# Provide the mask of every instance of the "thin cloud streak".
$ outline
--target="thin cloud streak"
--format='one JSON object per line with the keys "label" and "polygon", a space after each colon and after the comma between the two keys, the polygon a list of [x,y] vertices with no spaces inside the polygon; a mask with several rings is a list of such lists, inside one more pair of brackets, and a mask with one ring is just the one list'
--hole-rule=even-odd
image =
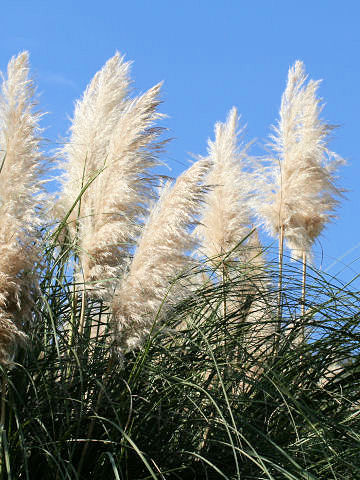
{"label": "thin cloud streak", "polygon": [[63,74],[62,73],[50,72],[44,72],[46,73],[41,73],[39,76],[41,80],[47,83],[65,86],[72,88],[77,88],[77,84],[71,79],[67,77]]}

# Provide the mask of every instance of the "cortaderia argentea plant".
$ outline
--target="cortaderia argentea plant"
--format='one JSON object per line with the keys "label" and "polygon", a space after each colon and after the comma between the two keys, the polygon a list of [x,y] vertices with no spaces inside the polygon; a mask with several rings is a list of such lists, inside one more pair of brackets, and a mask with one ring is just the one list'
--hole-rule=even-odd
{"label": "cortaderia argentea plant", "polygon": [[[291,68],[277,127],[272,138],[274,153],[269,170],[259,168],[241,143],[238,111],[233,107],[224,123],[218,122],[206,156],[195,161],[177,180],[161,185],[158,165],[163,144],[159,123],[160,84],[137,96],[132,95],[128,63],[118,53],[97,73],[76,105],[68,143],[61,150],[64,171],[57,205],[49,211],[57,213],[55,230],[53,221],[40,210],[49,203],[42,195],[43,157],[40,152],[40,132],[26,52],[11,59],[0,97],[0,366],[2,376],[0,411],[0,477],[9,479],[80,480],[167,478],[191,479],[220,478],[239,480],[279,479],[346,480],[360,476],[359,367],[359,292],[312,268],[313,278],[307,282],[307,313],[298,319],[301,280],[296,263],[285,264],[282,273],[286,287],[286,315],[277,316],[277,263],[268,262],[249,213],[253,203],[267,228],[291,248],[293,256],[309,258],[313,243],[333,214],[341,192],[335,185],[336,156],[327,149],[331,127],[320,119],[321,105],[316,95],[319,82],[308,81],[300,61]],[[275,324],[280,318],[286,332],[278,343]],[[297,341],[303,324],[308,328],[308,342]],[[16,348],[28,334],[27,350]]]}
{"label": "cortaderia argentea plant", "polygon": [[40,151],[41,131],[39,127],[40,113],[35,110],[36,105],[34,84],[29,75],[28,52],[23,52],[9,61],[7,72],[7,77],[3,77],[0,99],[0,146],[1,152],[0,175],[0,346],[0,364],[6,364],[13,359],[17,345],[25,339],[24,327],[31,322],[31,311],[36,283],[35,267],[41,256],[40,248],[39,229],[44,218],[41,212],[40,201],[43,190],[43,157]]}
{"label": "cortaderia argentea plant", "polygon": [[334,128],[320,118],[323,106],[317,92],[320,81],[308,80],[303,63],[297,60],[293,67],[289,68],[287,85],[282,97],[279,120],[270,139],[274,155],[270,160],[268,187],[257,193],[253,200],[256,212],[271,235],[279,236],[279,313],[281,318],[281,304],[282,272],[284,240],[290,249],[294,258],[301,258],[303,263],[303,284],[302,313],[304,313],[305,304],[306,263],[311,253],[311,247],[326,225],[333,217],[342,192],[335,184],[335,170],[343,160],[328,148],[329,137]]}

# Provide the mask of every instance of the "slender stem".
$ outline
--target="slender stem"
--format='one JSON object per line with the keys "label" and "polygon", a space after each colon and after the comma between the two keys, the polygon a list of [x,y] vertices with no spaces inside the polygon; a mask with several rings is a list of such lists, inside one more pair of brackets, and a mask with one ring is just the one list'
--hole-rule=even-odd
{"label": "slender stem", "polygon": [[[82,194],[79,199],[77,217],[76,221],[75,244],[78,248],[80,229],[80,224],[79,219],[81,218],[82,198]],[[84,329],[84,323],[85,303],[86,299],[85,294],[85,278],[84,281],[84,285],[82,295],[82,300],[80,318],[80,324],[79,333],[81,337]],[[81,183],[82,190],[84,184],[86,167],[87,159],[87,155],[86,155],[83,167],[82,180],[82,185]],[[78,261],[81,266],[81,258],[79,254]]]}
{"label": "slender stem", "polygon": [[101,336],[102,337],[104,333],[106,327],[102,323],[102,317],[103,303],[101,300],[98,316],[98,318],[95,325],[93,325],[93,319],[91,319],[90,336],[91,339],[96,339],[97,342]]}
{"label": "slender stem", "polygon": [[6,410],[6,398],[7,380],[5,376],[6,375],[3,375],[1,389],[1,406],[0,429],[0,475],[2,479],[3,477],[3,460],[4,456],[3,447],[3,437],[5,428]]}
{"label": "slender stem", "polygon": [[206,427],[204,432],[203,437],[200,442],[199,447],[199,451],[203,450],[207,441],[210,431],[210,423],[213,418],[214,414],[214,412],[211,412],[207,420],[208,421],[208,425]]}
{"label": "slender stem", "polygon": [[[71,350],[74,343],[75,333],[75,324],[77,304],[76,283],[73,284],[72,305],[71,318],[71,322],[69,326],[67,327],[69,331],[68,354],[70,359],[71,354]],[[74,376],[71,380],[72,373],[71,372],[71,366],[70,362],[69,362],[66,367],[66,375],[65,379],[70,380],[70,386],[71,386],[74,379]],[[57,477],[58,479],[58,474]]]}
{"label": "slender stem", "polygon": [[77,302],[76,285],[74,281],[73,289],[72,302],[71,322],[70,329],[69,347],[71,348],[72,344],[73,346],[75,323],[76,314]]}
{"label": "slender stem", "polygon": [[226,267],[223,261],[222,268],[222,275],[223,293],[223,310],[224,320],[225,322],[227,312],[226,297],[226,288],[225,284],[227,276],[226,273]]}
{"label": "slender stem", "polygon": [[[306,279],[307,259],[306,254],[307,253],[303,252],[302,257],[302,289],[301,306],[301,310],[302,322],[304,322],[305,309],[306,291]],[[302,340],[304,343],[305,337],[305,329],[303,325],[302,330]]]}
{"label": "slender stem", "polygon": [[5,424],[6,406],[6,393],[7,381],[5,377],[5,375],[2,380],[1,400],[1,418],[0,420],[1,426],[3,429]]}
{"label": "slender stem", "polygon": [[84,285],[84,288],[82,292],[82,300],[80,318],[80,323],[79,332],[80,336],[82,335],[84,330],[85,316],[86,297],[85,287],[85,283]]}
{"label": "slender stem", "polygon": [[227,356],[227,337],[226,333],[227,329],[227,323],[226,319],[227,313],[226,290],[225,281],[226,283],[226,273],[225,256],[225,252],[224,252],[222,247],[221,246],[220,254],[222,259],[221,268],[222,289],[223,299],[223,318],[224,320],[225,338],[224,344],[225,348],[225,353]]}
{"label": "slender stem", "polygon": [[278,319],[277,332],[279,336],[281,330],[282,308],[282,287],[283,265],[283,261],[284,239],[284,229],[285,231],[284,225],[281,225],[280,229],[279,242],[279,266],[278,289]]}

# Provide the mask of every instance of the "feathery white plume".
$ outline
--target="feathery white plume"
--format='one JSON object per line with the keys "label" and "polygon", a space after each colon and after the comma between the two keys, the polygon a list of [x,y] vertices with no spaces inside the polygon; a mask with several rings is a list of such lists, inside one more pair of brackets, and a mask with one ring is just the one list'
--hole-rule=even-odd
{"label": "feathery white plume", "polygon": [[[88,86],[81,100],[76,102],[74,115],[71,127],[71,139],[60,152],[66,160],[60,165],[64,172],[62,179],[62,191],[57,207],[59,215],[64,216],[70,212],[82,190],[95,175],[104,167],[110,137],[118,121],[120,113],[124,106],[124,101],[129,89],[129,81],[128,74],[130,66],[117,52],[94,77]],[[79,203],[75,206],[68,219],[68,226],[72,239],[76,237],[77,227],[77,218],[82,212],[82,206],[90,194],[85,190]]]}
{"label": "feathery white plume", "polygon": [[[205,181],[213,188],[206,194],[204,211],[200,224],[196,229],[196,234],[202,239],[201,251],[215,264],[221,266],[221,274],[225,283],[228,277],[242,273],[244,279],[239,285],[239,291],[235,291],[223,302],[224,314],[240,312],[240,320],[252,324],[246,336],[246,342],[253,347],[272,331],[265,322],[269,322],[269,317],[264,298],[267,294],[268,286],[264,273],[264,259],[257,231],[251,228],[251,211],[249,203],[254,187],[254,177],[250,172],[247,152],[249,145],[239,146],[239,136],[243,131],[238,129],[239,117],[236,108],[232,108],[225,123],[217,123],[215,127],[215,141],[208,141],[208,154],[214,165]],[[241,263],[241,269],[228,269],[229,260],[238,259]],[[244,319],[243,307],[250,301],[249,310]],[[220,256],[226,255],[225,265],[219,264]]]}
{"label": "feathery white plume", "polygon": [[37,228],[41,222],[38,205],[42,188],[40,178],[42,171],[42,156],[39,150],[40,134],[38,123],[41,114],[34,112],[34,100],[35,88],[29,75],[28,52],[24,52],[11,59],[8,65],[7,78],[3,78],[0,100],[0,147],[2,154],[0,173],[0,348],[0,364],[10,361],[17,343],[25,338],[22,328],[30,318],[34,264],[39,260]]}
{"label": "feathery white plume", "polygon": [[272,235],[276,235],[283,227],[286,242],[295,257],[310,253],[311,247],[314,241],[322,231],[326,223],[332,219],[341,192],[335,185],[334,169],[343,161],[328,149],[329,134],[334,127],[325,123],[320,117],[323,106],[320,99],[316,96],[320,81],[307,80],[303,63],[298,61],[289,70],[287,86],[282,97],[279,121],[271,138],[276,157],[271,160],[271,173],[272,179],[269,183],[267,191],[261,195],[255,206],[258,214]]}
{"label": "feathery white plume", "polygon": [[[65,175],[63,179],[63,190],[60,204],[66,214],[73,205],[82,188],[92,176],[102,168],[106,160],[109,137],[112,133],[119,119],[119,114],[124,106],[124,101],[129,90],[129,76],[130,62],[124,62],[124,58],[118,53],[108,60],[104,66],[94,77],[86,89],[81,100],[76,101],[74,115],[71,128],[71,140],[64,147],[61,152],[66,160],[62,165],[65,171]],[[70,228],[75,229],[75,226],[70,224]]]}
{"label": "feathery white plume", "polygon": [[161,116],[156,110],[160,102],[158,98],[161,84],[157,85],[144,94],[132,100],[127,97],[129,86],[128,72],[130,63],[124,63],[123,58],[117,53],[95,76],[86,91],[82,100],[77,103],[72,128],[72,138],[63,151],[67,160],[64,166],[66,173],[63,183],[63,190],[60,202],[64,216],[71,209],[84,186],[88,185],[69,218],[69,228],[72,240],[77,240],[84,280],[96,283],[89,289],[98,296],[107,297],[112,285],[112,281],[118,276],[122,259],[131,241],[136,237],[139,228],[137,220],[144,214],[145,206],[152,192],[150,168],[157,164],[156,155],[162,144],[156,141],[162,129],[153,126],[155,121]]}
{"label": "feathery white plume", "polygon": [[[208,140],[208,154],[213,166],[205,182],[212,187],[206,196],[206,202],[200,225],[196,229],[195,234],[202,240],[201,253],[216,261],[216,257],[229,252],[245,239],[250,232],[250,209],[248,205],[250,193],[253,188],[250,175],[244,168],[246,164],[248,145],[240,147],[238,137],[244,130],[238,130],[239,118],[237,109],[233,106],[225,123],[218,122],[215,126],[215,141]],[[239,256],[240,247],[233,255]]]}
{"label": "feathery white plume", "polygon": [[123,280],[113,302],[113,324],[115,339],[117,344],[121,350],[137,348],[150,331],[163,302],[170,303],[175,294],[179,299],[179,289],[169,290],[171,280],[188,266],[192,260],[187,254],[195,245],[194,238],[189,229],[194,224],[204,195],[204,187],[201,183],[204,176],[208,173],[210,165],[210,159],[200,159],[178,178],[172,189],[169,184],[165,186],[158,202],[152,210],[143,231],[129,271]]}
{"label": "feathery white plume", "polygon": [[83,217],[80,221],[79,236],[81,241],[82,265],[85,281],[97,282],[95,286],[97,295],[106,295],[110,288],[109,280],[118,278],[122,266],[124,255],[128,253],[129,244],[133,244],[139,233],[140,226],[139,219],[145,216],[147,204],[153,193],[153,180],[149,170],[157,164],[157,154],[161,147],[161,142],[156,141],[162,129],[153,127],[154,122],[163,115],[155,111],[160,102],[158,98],[161,84],[158,84],[147,92],[134,100],[128,101],[110,138],[107,154],[105,168],[89,187],[87,201],[84,206]]}

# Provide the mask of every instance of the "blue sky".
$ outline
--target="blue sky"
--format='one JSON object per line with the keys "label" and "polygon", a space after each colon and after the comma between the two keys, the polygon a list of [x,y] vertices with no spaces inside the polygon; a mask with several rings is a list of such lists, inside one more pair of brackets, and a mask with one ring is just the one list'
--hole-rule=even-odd
{"label": "blue sky", "polygon": [[171,166],[171,175],[176,176],[188,165],[189,153],[205,154],[207,138],[212,135],[214,122],[224,119],[232,105],[237,106],[247,127],[247,140],[258,138],[258,145],[252,153],[264,153],[260,146],[266,143],[271,124],[276,121],[282,92],[285,85],[288,67],[297,59],[303,60],[311,78],[324,80],[320,92],[326,104],[323,115],[328,122],[339,125],[330,147],[349,162],[340,172],[340,185],[348,190],[347,197],[338,212],[340,218],[328,228],[315,247],[317,264],[335,274],[342,270],[341,277],[347,281],[360,270],[360,166],[359,157],[360,65],[358,59],[360,48],[360,30],[358,26],[360,3],[355,0],[341,2],[334,0],[304,0],[296,2],[289,0],[216,0],[131,0],[86,0],[3,0],[0,36],[0,69],[4,70],[10,57],[24,49],[30,50],[32,67],[41,95],[41,109],[50,113],[42,121],[52,147],[65,136],[73,109],[73,101],[79,97],[94,74],[117,49],[134,62],[132,71],[136,92],[144,91],[159,81],[164,80],[162,111],[170,116],[165,123],[173,139],[163,159]]}

